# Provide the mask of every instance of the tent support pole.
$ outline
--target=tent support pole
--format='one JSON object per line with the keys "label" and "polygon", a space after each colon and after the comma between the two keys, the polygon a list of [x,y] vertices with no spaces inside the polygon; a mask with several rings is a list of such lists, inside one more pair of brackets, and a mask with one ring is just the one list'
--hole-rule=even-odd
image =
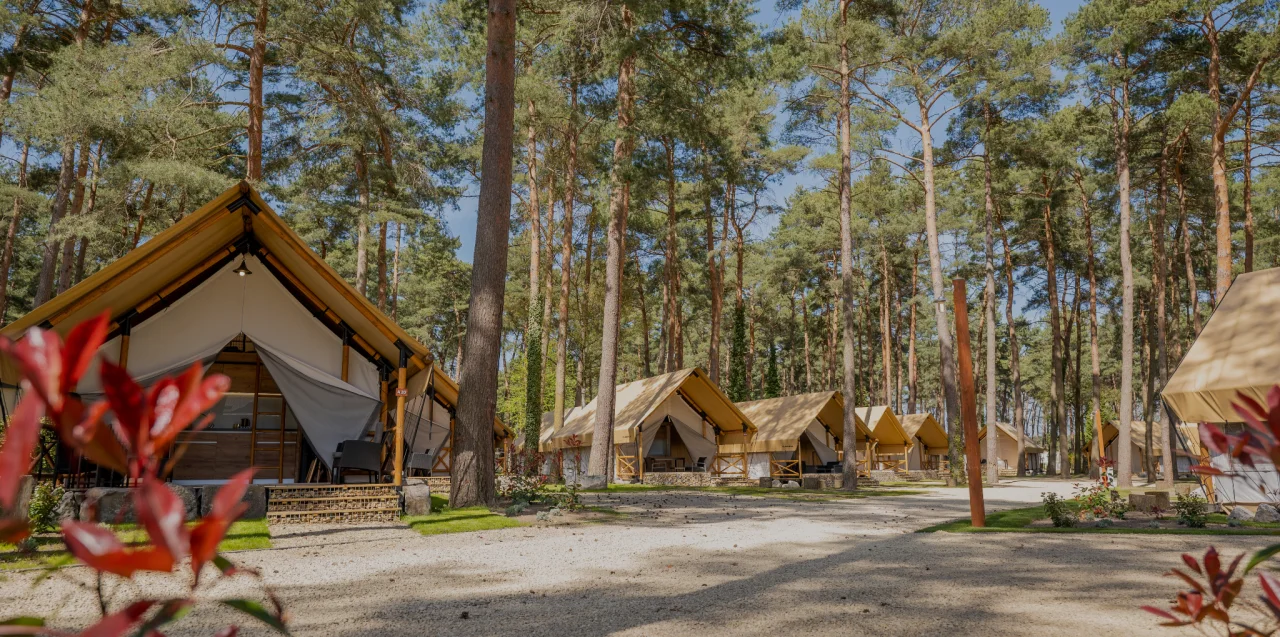
{"label": "tent support pole", "polygon": [[403,477],[404,447],[404,422],[406,398],[408,393],[406,368],[408,363],[408,349],[403,343],[397,342],[397,346],[399,350],[399,364],[397,372],[396,401],[396,414],[394,458],[394,473],[393,484],[398,487],[402,485]]}
{"label": "tent support pole", "polygon": [[343,326],[342,345],[341,374],[341,380],[348,383],[349,377],[350,340],[350,330]]}
{"label": "tent support pole", "polygon": [[119,320],[120,329],[121,333],[118,360],[118,364],[122,369],[127,369],[132,319],[135,313],[131,311]]}

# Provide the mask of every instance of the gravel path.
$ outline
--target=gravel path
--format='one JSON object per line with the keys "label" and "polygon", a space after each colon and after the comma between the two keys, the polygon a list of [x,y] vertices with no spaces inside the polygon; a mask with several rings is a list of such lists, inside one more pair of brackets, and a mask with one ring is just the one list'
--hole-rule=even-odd
{"label": "gravel path", "polygon": [[[566,527],[532,528],[425,537],[397,525],[366,527],[275,527],[275,549],[233,554],[238,563],[260,569],[291,610],[295,635],[683,635],[914,635],[927,634],[1036,635],[1169,635],[1137,606],[1163,603],[1176,589],[1176,582],[1159,576],[1185,551],[1200,552],[1211,540],[1229,555],[1259,547],[1263,538],[1190,536],[912,533],[918,528],[967,515],[967,492],[962,489],[931,489],[923,495],[812,502],[689,492],[652,492],[593,496],[597,503],[627,513],[608,523]],[[76,567],[33,587],[34,574],[13,574],[0,582],[0,614],[56,614],[60,625],[84,623],[93,613],[87,572]],[[1042,491],[1070,492],[1070,483],[1031,481],[986,490],[989,511],[1037,502]],[[196,610],[169,635],[209,635],[233,616],[211,606]],[[255,584],[233,579],[211,586],[208,596],[249,595]],[[173,580],[147,578],[130,592],[162,595]],[[241,634],[269,634],[255,626]]]}

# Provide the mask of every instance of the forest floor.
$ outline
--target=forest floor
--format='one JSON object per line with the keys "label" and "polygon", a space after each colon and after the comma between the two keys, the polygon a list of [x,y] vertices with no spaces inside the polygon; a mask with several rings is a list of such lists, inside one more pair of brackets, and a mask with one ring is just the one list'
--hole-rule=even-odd
{"label": "forest floor", "polygon": [[[582,635],[976,634],[991,635],[1171,635],[1138,606],[1163,605],[1178,589],[1178,582],[1161,575],[1180,563],[1180,552],[1201,553],[1211,541],[1228,556],[1260,548],[1268,538],[1227,536],[916,533],[922,528],[967,516],[967,491],[928,487],[923,494],[814,502],[727,494],[672,491],[588,494],[584,503],[610,513],[603,522],[579,525],[528,526],[425,537],[401,524],[337,527],[272,527],[273,548],[230,554],[237,563],[259,569],[289,610],[295,635]],[[80,625],[91,619],[90,572],[70,567],[40,582],[37,573],[0,573],[0,609],[55,616],[55,625]],[[1028,507],[1046,490],[1069,496],[1072,483],[1036,479],[985,489],[990,511]],[[223,609],[205,604],[165,633],[172,635],[206,635],[234,620],[243,625],[242,636],[271,634]],[[257,589],[250,579],[218,581],[202,593],[209,599],[248,595]],[[164,595],[179,580],[147,577],[122,589],[121,600],[135,594]]]}

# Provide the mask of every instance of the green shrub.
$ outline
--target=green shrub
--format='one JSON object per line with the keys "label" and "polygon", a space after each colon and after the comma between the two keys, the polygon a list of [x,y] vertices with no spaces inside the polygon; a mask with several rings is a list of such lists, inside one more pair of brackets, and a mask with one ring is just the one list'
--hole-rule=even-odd
{"label": "green shrub", "polygon": [[1207,510],[1207,500],[1195,494],[1178,494],[1173,505],[1175,512],[1180,523],[1192,528],[1201,528],[1205,527],[1208,515]]}
{"label": "green shrub", "polygon": [[1075,514],[1069,505],[1067,500],[1054,493],[1048,492],[1042,493],[1042,505],[1045,513],[1052,522],[1054,527],[1070,527],[1074,526],[1075,520]]}
{"label": "green shrub", "polygon": [[42,483],[37,485],[33,493],[28,510],[28,516],[33,531],[37,533],[46,533],[56,531],[58,527],[57,508],[64,494],[64,488],[48,483]]}

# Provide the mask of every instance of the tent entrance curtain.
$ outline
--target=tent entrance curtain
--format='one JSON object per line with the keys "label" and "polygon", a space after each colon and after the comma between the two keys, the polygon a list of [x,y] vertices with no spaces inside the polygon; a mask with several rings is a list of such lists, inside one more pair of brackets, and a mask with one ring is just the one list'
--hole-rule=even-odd
{"label": "tent entrance curtain", "polygon": [[812,446],[821,463],[825,464],[838,461],[838,456],[834,449],[827,446],[824,441],[820,439],[810,431],[805,431],[804,435]]}
{"label": "tent entrance curtain", "polygon": [[332,455],[340,442],[350,439],[360,439],[376,420],[382,404],[379,399],[298,359],[257,343],[259,355],[278,386],[320,459],[328,468],[332,469]]}

